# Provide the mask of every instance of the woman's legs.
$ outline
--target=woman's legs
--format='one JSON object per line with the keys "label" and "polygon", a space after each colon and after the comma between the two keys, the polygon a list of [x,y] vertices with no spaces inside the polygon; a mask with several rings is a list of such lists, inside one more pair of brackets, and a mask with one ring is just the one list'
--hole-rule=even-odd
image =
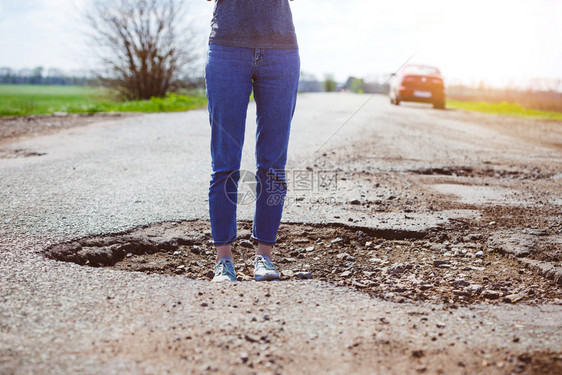
{"label": "woman's legs", "polygon": [[237,190],[248,100],[253,86],[257,109],[256,157],[257,164],[256,185],[257,196],[252,237],[258,241],[257,255],[264,255],[270,258],[272,247],[275,242],[286,194],[285,167],[291,122],[295,107],[300,69],[298,50],[276,50],[248,49],[210,45],[206,69],[207,93],[212,134],[211,139],[212,173],[209,191],[209,207],[213,240],[217,248],[217,260],[226,257],[232,257],[230,245],[236,238],[236,218]]}
{"label": "woman's legs", "polygon": [[255,208],[252,237],[260,243],[259,251],[267,255],[271,253],[271,245],[275,244],[287,189],[285,177],[285,166],[287,158],[287,150],[290,132],[290,127],[295,108],[300,70],[300,62],[298,50],[256,50],[256,66],[253,77],[254,96],[257,108],[256,157],[257,169],[256,178],[258,195]]}

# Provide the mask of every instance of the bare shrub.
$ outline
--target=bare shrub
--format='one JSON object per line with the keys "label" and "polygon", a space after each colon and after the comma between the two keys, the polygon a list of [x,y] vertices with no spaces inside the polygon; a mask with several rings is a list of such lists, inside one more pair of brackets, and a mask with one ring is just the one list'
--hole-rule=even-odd
{"label": "bare shrub", "polygon": [[183,0],[91,0],[84,15],[89,28],[90,38],[103,64],[103,72],[100,77],[107,84],[118,89],[125,99],[133,100],[164,96],[182,85],[180,77],[188,71],[194,59],[193,48],[194,44],[193,33],[187,21],[187,11]]}

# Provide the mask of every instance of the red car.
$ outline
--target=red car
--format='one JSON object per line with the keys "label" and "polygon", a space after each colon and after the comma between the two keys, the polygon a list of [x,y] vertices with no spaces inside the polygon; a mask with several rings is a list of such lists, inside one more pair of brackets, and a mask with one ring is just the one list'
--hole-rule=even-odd
{"label": "red car", "polygon": [[424,65],[407,65],[396,75],[394,75],[390,85],[390,102],[398,106],[402,101],[407,102],[411,102],[432,103],[434,108],[445,109],[445,92],[443,79],[438,68]]}

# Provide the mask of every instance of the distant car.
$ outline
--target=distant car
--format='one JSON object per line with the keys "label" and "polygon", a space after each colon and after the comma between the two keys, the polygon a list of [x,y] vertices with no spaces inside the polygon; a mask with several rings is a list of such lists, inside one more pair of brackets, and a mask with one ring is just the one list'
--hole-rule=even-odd
{"label": "distant car", "polygon": [[401,102],[411,102],[432,103],[434,108],[441,109],[445,109],[445,96],[443,79],[439,70],[435,67],[423,65],[415,65],[411,64],[404,67],[398,74],[394,75],[391,81],[389,94],[391,103],[397,105]]}

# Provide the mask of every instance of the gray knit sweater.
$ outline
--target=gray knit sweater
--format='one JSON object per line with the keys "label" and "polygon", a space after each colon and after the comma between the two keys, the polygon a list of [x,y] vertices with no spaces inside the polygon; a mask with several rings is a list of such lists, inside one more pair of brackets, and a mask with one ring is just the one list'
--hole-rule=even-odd
{"label": "gray knit sweater", "polygon": [[227,46],[250,48],[279,49],[297,49],[298,45],[290,7],[289,0],[216,0],[212,23],[212,28],[209,43]]}

